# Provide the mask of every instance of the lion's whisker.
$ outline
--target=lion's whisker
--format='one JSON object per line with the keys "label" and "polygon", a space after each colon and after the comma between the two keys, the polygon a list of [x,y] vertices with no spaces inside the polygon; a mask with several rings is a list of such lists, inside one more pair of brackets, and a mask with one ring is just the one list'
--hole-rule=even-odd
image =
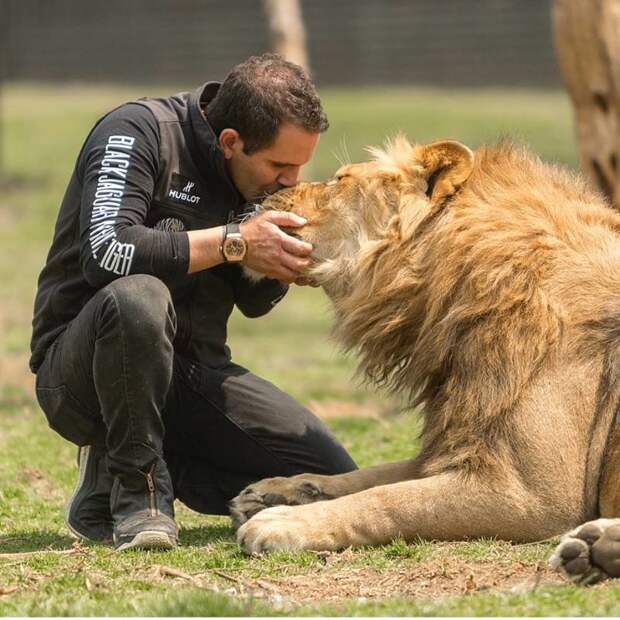
{"label": "lion's whisker", "polygon": [[338,162],[340,166],[341,167],[345,165],[343,158],[334,150],[333,152],[332,150],[332,155]]}
{"label": "lion's whisker", "polygon": [[346,134],[343,134],[342,138],[342,142],[345,159],[346,163],[350,164],[352,160],[351,159],[346,141]]}

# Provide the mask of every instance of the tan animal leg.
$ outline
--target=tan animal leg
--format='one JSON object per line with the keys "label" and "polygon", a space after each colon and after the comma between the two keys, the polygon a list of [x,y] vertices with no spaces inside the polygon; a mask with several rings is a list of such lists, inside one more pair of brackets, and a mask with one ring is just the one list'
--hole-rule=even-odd
{"label": "tan animal leg", "polygon": [[516,481],[508,480],[496,481],[493,488],[488,481],[494,478],[488,472],[481,478],[455,473],[446,473],[426,478],[377,487],[333,500],[298,506],[279,506],[262,511],[245,523],[238,531],[238,541],[247,553],[296,549],[335,550],[350,546],[385,543],[400,536],[410,541],[420,537],[427,539],[452,540],[484,536],[519,541],[529,541],[543,539],[570,526],[566,519],[524,490]]}
{"label": "tan animal leg", "polygon": [[266,508],[279,505],[301,505],[341,497],[380,485],[384,485],[416,478],[420,476],[420,463],[415,459],[398,462],[383,464],[338,475],[303,474],[291,477],[278,477],[265,479],[248,486],[228,504],[233,524],[236,529],[256,514]]}
{"label": "tan animal leg", "polygon": [[610,577],[620,577],[620,430],[617,419],[609,439],[602,469],[599,493],[599,509],[602,518],[588,522],[564,535],[550,560],[551,565],[574,581],[588,584],[595,583]]}

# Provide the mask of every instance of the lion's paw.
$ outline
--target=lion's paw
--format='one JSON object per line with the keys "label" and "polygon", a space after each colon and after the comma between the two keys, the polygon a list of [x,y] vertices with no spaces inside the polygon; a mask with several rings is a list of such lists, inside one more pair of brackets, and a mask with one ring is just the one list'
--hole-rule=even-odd
{"label": "lion's paw", "polygon": [[620,577],[620,519],[599,519],[586,523],[563,536],[561,541],[550,559],[550,563],[553,568],[561,572],[574,582],[586,585],[597,583],[609,577]]}
{"label": "lion's paw", "polygon": [[285,550],[298,550],[307,548],[310,527],[307,521],[299,513],[299,507],[277,506],[263,511],[253,517],[246,523],[240,527],[237,533],[237,540],[245,553],[253,555],[274,551]]}
{"label": "lion's paw", "polygon": [[299,475],[290,478],[280,477],[265,479],[246,487],[239,495],[229,502],[229,509],[233,526],[236,530],[258,513],[266,508],[283,505],[288,506],[296,506],[330,498],[322,489],[318,476],[306,475]]}

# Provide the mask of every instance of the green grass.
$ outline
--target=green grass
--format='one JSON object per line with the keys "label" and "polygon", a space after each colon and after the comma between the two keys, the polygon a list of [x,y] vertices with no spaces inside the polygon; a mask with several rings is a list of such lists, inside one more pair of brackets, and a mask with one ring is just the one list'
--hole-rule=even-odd
{"label": "green grass", "polygon": [[[105,546],[92,545],[61,555],[73,545],[62,523],[62,506],[75,480],[74,448],[50,432],[33,399],[32,379],[27,370],[31,309],[38,271],[44,262],[58,206],[81,143],[95,119],[106,110],[138,95],[174,92],[171,87],[57,86],[14,84],[4,91],[5,122],[2,150],[4,165],[0,203],[0,277],[2,292],[0,316],[0,554],[33,552],[27,559],[0,555],[0,614],[7,615],[419,615],[617,615],[620,610],[620,590],[613,585],[586,589],[563,585],[544,585],[522,594],[492,586],[463,594],[456,584],[463,575],[445,573],[456,565],[482,579],[484,571],[516,567],[525,575],[533,574],[550,552],[550,544],[515,546],[492,540],[450,544],[395,541],[381,548],[364,548],[326,556],[307,552],[254,558],[242,556],[226,518],[202,516],[178,506],[182,546],[173,552],[116,554]],[[576,164],[569,105],[564,93],[517,90],[455,90],[398,88],[323,92],[332,128],[322,139],[310,172],[316,179],[331,175],[341,159],[363,159],[365,144],[378,144],[401,129],[418,142],[453,137],[473,146],[508,135],[530,144],[547,159]],[[353,376],[354,360],[343,357],[329,339],[330,309],[320,290],[296,289],[266,318],[250,321],[235,313],[230,323],[230,342],[237,361],[282,387],[304,403],[331,411],[388,411],[381,417],[330,417],[327,421],[361,466],[411,456],[418,448],[419,420],[414,412],[401,412],[401,404],[358,384]],[[403,597],[397,587],[383,600],[364,600],[343,590],[332,600],[327,592],[358,571],[374,571],[373,575],[411,574],[414,587],[436,573],[446,584],[446,591]],[[324,577],[331,588],[298,604],[288,596],[281,598],[257,584],[266,578],[283,590],[296,578],[310,583]],[[185,574],[181,577],[170,574],[170,568]]]}

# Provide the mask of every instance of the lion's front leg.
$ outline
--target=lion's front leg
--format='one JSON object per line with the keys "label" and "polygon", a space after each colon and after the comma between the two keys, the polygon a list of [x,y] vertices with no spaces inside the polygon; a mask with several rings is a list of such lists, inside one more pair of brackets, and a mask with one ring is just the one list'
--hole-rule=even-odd
{"label": "lion's front leg", "polygon": [[420,467],[416,459],[398,462],[389,463],[337,475],[302,474],[290,477],[278,477],[265,479],[250,485],[229,503],[229,508],[233,525],[237,529],[260,511],[270,507],[283,505],[296,506],[340,497],[361,491],[375,486],[388,484],[417,477]]}
{"label": "lion's front leg", "polygon": [[266,509],[253,517],[238,530],[237,540],[246,553],[253,554],[282,550],[328,550],[333,551],[347,547],[386,542],[399,535],[399,530],[383,508],[382,499],[375,494],[373,490],[333,500],[298,506],[279,506]]}
{"label": "lion's front leg", "polygon": [[473,537],[496,537],[516,541],[538,540],[561,531],[567,525],[550,511],[546,512],[543,503],[526,494],[516,482],[514,488],[509,481],[503,481],[500,489],[494,490],[490,488],[487,480],[449,474],[378,487],[330,501],[300,506],[284,506],[267,509],[257,514],[238,530],[238,541],[247,553],[259,553],[267,551],[304,549],[319,550],[335,550],[350,546],[385,543],[400,536],[412,541],[418,537],[439,540],[455,540]]}

